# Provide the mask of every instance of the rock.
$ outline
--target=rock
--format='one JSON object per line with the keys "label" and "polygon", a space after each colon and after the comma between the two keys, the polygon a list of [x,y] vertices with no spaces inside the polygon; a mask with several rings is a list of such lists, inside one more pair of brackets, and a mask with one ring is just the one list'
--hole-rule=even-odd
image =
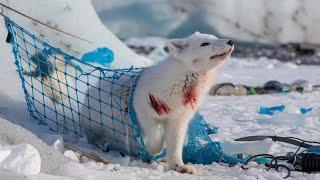
{"label": "rock", "polygon": [[223,84],[219,84],[214,86],[210,89],[209,94],[215,96],[215,95],[222,96],[230,96],[235,94],[235,85],[234,85],[231,83],[221,83]]}
{"label": "rock", "polygon": [[245,86],[241,85],[236,85],[235,88],[234,95],[238,96],[242,96],[247,95],[248,92]]}
{"label": "rock", "polygon": [[284,92],[284,88],[285,88],[283,84],[277,81],[268,81],[263,87],[264,91],[268,93],[272,93],[273,92],[275,93],[280,92]]}
{"label": "rock", "polygon": [[291,85],[291,89],[294,91],[300,92],[301,93],[305,92],[309,92],[313,90],[313,87],[311,83],[305,80],[297,80]]}

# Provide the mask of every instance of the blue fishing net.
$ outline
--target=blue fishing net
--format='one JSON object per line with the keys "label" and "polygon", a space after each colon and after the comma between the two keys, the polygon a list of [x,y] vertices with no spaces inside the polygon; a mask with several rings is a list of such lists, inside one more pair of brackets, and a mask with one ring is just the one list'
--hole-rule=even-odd
{"label": "blue fishing net", "polygon": [[[114,69],[101,68],[87,62],[96,62],[100,64],[111,62],[114,58],[111,50],[103,48],[86,54],[82,57],[82,60],[65,53],[59,49],[54,47],[32,34],[9,19],[5,18],[8,35],[7,41],[12,44],[15,61],[20,78],[28,109],[32,117],[36,120],[38,124],[46,126],[52,131],[58,132],[68,136],[82,137],[86,135],[90,143],[95,143],[107,151],[111,150],[138,157],[147,161],[154,160],[165,155],[165,152],[152,156],[148,154],[145,148],[135,111],[133,105],[133,95],[137,81],[144,69],[140,68]],[[183,157],[185,162],[189,162],[203,164],[209,164],[213,162],[225,162],[231,164],[236,164],[238,160],[224,154],[218,142],[212,141],[209,135],[217,132],[217,128],[211,127],[206,123],[201,115],[197,113],[190,123],[188,132],[183,152]],[[101,57],[105,57],[108,62],[101,62]]]}

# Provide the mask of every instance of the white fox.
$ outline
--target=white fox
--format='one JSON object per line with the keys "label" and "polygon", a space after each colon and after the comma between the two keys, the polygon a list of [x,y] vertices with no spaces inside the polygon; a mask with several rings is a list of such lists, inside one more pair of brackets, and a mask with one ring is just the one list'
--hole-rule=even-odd
{"label": "white fox", "polygon": [[[167,160],[170,169],[185,173],[195,173],[193,166],[183,164],[182,155],[183,145],[189,122],[194,115],[202,101],[208,92],[218,69],[225,61],[229,59],[234,47],[233,40],[219,39],[212,35],[204,34],[197,32],[184,39],[177,39],[169,40],[167,45],[170,55],[167,59],[153,66],[146,68],[139,77],[133,97],[134,101],[133,103],[142,132],[144,142],[147,150],[150,155],[154,155],[160,153],[165,147],[168,153]],[[90,118],[80,118],[81,125],[85,128],[87,133],[91,132],[93,134],[88,136],[90,142],[96,141],[100,144],[102,138],[120,141],[128,145],[127,150],[133,146],[129,139],[115,135],[110,129],[102,127],[101,124],[123,131],[130,132],[120,125],[115,125],[109,117],[103,115],[93,108],[101,109],[104,114],[112,114],[119,119],[123,118],[120,113],[115,114],[113,110],[107,105],[103,105],[95,99],[99,99],[103,102],[115,102],[120,101],[115,98],[112,99],[108,93],[101,92],[96,88],[89,89],[85,102],[89,105],[82,107],[81,114],[85,117],[90,117],[92,122],[87,121]],[[118,96],[126,96],[123,98],[130,98],[128,93],[116,88],[106,81],[99,82],[97,86],[107,92],[111,91]],[[117,103],[123,110],[128,106],[122,101]],[[127,82],[126,77],[118,81]]]}
{"label": "white fox", "polygon": [[166,44],[171,55],[165,60],[145,70],[138,81],[134,97],[134,106],[143,131],[144,141],[147,149],[150,154],[155,154],[161,151],[165,146],[168,154],[167,159],[170,169],[186,173],[194,173],[194,167],[184,165],[182,158],[183,145],[189,122],[192,118],[197,110],[203,99],[207,94],[212,84],[217,70],[225,61],[229,59],[234,47],[233,40],[219,39],[212,35],[204,34],[197,32],[184,39],[175,39],[171,40]]}

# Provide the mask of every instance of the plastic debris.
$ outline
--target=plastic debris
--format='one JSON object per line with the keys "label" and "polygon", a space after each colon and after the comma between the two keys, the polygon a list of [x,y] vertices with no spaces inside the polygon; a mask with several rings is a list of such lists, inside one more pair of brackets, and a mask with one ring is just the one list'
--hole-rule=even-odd
{"label": "plastic debris", "polygon": [[[282,106],[265,107],[260,107],[259,112],[259,114],[268,115],[274,115],[274,114],[276,111],[283,112],[286,108],[289,109],[288,113],[292,113],[292,108],[289,107],[289,108],[284,105],[280,105]],[[313,109],[311,108],[301,108],[299,109],[298,109],[300,114],[305,114]]]}
{"label": "plastic debris", "polygon": [[112,63],[114,59],[114,55],[113,51],[105,47],[102,47],[90,52],[84,54],[81,59],[83,61],[91,63],[95,63],[103,66],[104,67],[108,67],[110,63]]}

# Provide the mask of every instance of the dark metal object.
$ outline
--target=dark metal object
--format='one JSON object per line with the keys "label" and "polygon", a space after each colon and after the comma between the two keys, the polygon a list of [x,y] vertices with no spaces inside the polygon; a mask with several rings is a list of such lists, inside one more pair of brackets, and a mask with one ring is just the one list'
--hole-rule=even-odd
{"label": "dark metal object", "polygon": [[305,141],[304,141],[298,138],[290,137],[271,136],[249,136],[247,137],[246,137],[235,139],[235,141],[259,141],[267,139],[273,139],[271,140],[276,141],[283,142],[291,144],[298,146],[300,146],[307,149],[312,147],[315,146],[307,143],[306,142],[316,143],[317,142]]}
{"label": "dark metal object", "polygon": [[310,173],[313,172],[320,172],[320,154],[312,153],[304,153],[300,156],[298,156],[298,158],[295,164],[292,165],[296,166],[294,167],[301,168],[301,171]]}
{"label": "dark metal object", "polygon": [[[275,141],[284,142],[295,145],[299,147],[295,153],[290,152],[285,156],[275,156],[268,154],[261,154],[255,155],[246,160],[247,161],[243,164],[246,165],[251,161],[257,158],[266,158],[271,160],[264,165],[269,168],[266,170],[274,169],[279,172],[283,169],[287,170],[287,174],[283,179],[290,177],[292,171],[297,171],[309,173],[314,172],[320,172],[320,152],[312,152],[311,149],[319,149],[319,146],[313,145],[311,144],[320,144],[320,142],[310,141],[306,141],[298,138],[292,137],[267,136],[249,136],[245,137],[234,140],[237,141],[257,141],[264,140],[269,138]],[[278,162],[285,161],[288,163],[293,165],[294,169],[291,169],[287,166]],[[300,148],[309,149],[299,153]],[[247,168],[243,166],[243,169],[247,169]]]}

